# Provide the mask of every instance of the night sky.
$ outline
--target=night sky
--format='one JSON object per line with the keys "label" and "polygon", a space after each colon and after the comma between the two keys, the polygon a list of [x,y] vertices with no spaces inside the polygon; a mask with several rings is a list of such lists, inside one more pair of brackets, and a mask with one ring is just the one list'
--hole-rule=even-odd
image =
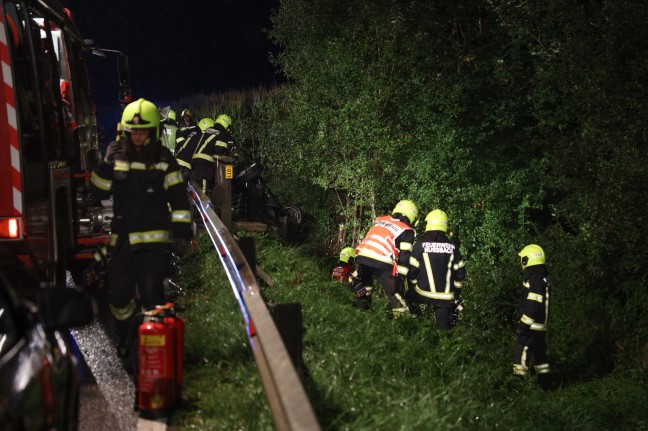
{"label": "night sky", "polygon": [[[72,11],[76,23],[84,38],[93,40],[96,47],[121,51],[128,55],[134,99],[143,97],[160,104],[193,94],[219,92],[224,90],[266,87],[281,81],[281,77],[269,61],[269,53],[277,51],[263,31],[271,27],[270,18],[271,10],[278,8],[279,0],[155,0],[60,0]],[[93,94],[99,115],[114,109],[117,103],[117,56],[103,58],[88,54]]]}

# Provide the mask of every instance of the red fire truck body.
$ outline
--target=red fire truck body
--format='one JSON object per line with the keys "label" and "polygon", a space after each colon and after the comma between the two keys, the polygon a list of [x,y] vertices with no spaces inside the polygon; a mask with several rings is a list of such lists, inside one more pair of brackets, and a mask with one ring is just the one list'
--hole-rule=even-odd
{"label": "red fire truck body", "polygon": [[72,19],[72,14],[56,0],[0,1],[0,72],[3,87],[0,91],[0,172],[3,178],[0,182],[0,265],[15,265],[21,261],[36,275],[42,286],[55,286],[65,282],[66,271],[79,260],[91,257],[89,250],[107,241],[110,216],[103,207],[89,206],[87,196],[89,174],[98,157],[97,127],[84,55],[88,50]]}

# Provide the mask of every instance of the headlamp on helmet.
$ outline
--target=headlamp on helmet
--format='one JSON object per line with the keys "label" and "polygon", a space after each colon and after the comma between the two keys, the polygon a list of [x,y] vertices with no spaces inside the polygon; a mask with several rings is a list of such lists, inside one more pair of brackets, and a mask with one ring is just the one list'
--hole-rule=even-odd
{"label": "headlamp on helmet", "polygon": [[535,244],[530,244],[523,248],[519,253],[521,260],[521,264],[523,269],[532,266],[545,264],[546,260],[545,254],[542,248]]}

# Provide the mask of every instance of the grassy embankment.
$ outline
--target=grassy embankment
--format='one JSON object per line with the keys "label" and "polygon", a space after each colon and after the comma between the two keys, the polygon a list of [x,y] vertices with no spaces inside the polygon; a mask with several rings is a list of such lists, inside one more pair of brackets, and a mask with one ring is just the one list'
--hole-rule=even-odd
{"label": "grassy embankment", "polygon": [[[511,331],[504,328],[497,337],[485,338],[467,325],[459,324],[450,338],[438,333],[430,320],[407,318],[389,320],[385,312],[386,302],[378,287],[371,311],[362,312],[352,307],[350,291],[329,279],[330,263],[307,255],[301,248],[283,246],[263,234],[259,239],[258,263],[274,280],[273,287],[264,287],[264,296],[269,303],[301,302],[304,322],[304,359],[309,375],[304,384],[323,430],[446,430],[464,429],[605,430],[648,430],[648,391],[646,387],[646,367],[635,370],[616,371],[595,380],[564,383],[557,382],[557,390],[546,394],[531,380],[521,381],[510,375],[510,354],[514,339]],[[270,430],[274,427],[254,360],[250,352],[241,315],[218,259],[208,238],[201,238],[199,250],[192,252],[184,261],[182,281],[185,290],[179,301],[188,308],[184,314],[187,324],[184,404],[173,418],[172,430]],[[555,372],[560,370],[561,363],[552,363]],[[472,313],[469,303],[465,313]],[[552,341],[549,334],[550,355]]]}

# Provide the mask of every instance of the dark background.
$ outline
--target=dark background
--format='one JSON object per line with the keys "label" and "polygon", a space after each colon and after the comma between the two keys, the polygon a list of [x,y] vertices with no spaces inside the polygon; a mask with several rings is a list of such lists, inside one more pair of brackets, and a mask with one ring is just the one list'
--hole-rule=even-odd
{"label": "dark background", "polygon": [[[143,97],[159,105],[165,105],[183,97],[201,93],[214,93],[228,90],[267,87],[282,81],[269,60],[270,52],[277,52],[264,30],[271,28],[270,16],[272,10],[278,7],[279,0],[184,0],[180,1],[122,0],[61,0],[72,12],[76,23],[84,38],[93,40],[96,47],[121,51],[129,57],[131,84],[133,91],[133,100]],[[92,90],[100,124],[118,113],[117,55],[109,55],[105,58],[88,54]]]}

